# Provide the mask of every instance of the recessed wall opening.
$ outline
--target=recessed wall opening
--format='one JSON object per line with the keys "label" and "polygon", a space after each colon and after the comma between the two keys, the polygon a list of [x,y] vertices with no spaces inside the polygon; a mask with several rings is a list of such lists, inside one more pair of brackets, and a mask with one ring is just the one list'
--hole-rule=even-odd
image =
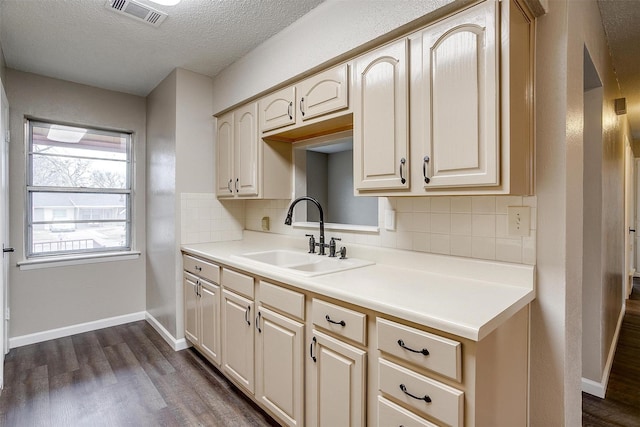
{"label": "recessed wall opening", "polygon": [[[295,179],[295,197],[307,195],[316,198],[322,206],[324,211],[324,217],[327,227],[365,231],[376,231],[378,226],[378,197],[354,197],[353,184],[353,138],[351,130],[331,135],[299,142],[294,145]],[[295,212],[295,221],[298,226],[319,221],[317,209],[307,209],[306,205],[299,205]]]}

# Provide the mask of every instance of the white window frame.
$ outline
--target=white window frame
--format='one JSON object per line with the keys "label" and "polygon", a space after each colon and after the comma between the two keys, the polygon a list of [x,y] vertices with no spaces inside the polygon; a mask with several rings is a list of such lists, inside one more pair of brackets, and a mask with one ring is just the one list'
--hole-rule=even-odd
{"label": "white window frame", "polygon": [[[81,125],[34,119],[26,119],[26,130],[26,162],[27,182],[26,189],[25,256],[27,260],[39,261],[56,260],[89,256],[92,260],[96,256],[113,256],[121,253],[124,255],[133,253],[133,190],[134,182],[133,141],[133,133],[125,131],[98,128]],[[104,188],[41,186],[33,185],[33,129],[34,125],[58,125],[78,127],[89,130],[110,133],[117,135],[126,135],[126,184],[124,189]],[[40,252],[34,252],[33,231],[33,225],[70,224],[95,223],[123,223],[122,219],[97,220],[93,219],[85,220],[80,219],[57,221],[53,220],[42,220],[34,221],[33,216],[33,195],[39,192],[79,193],[92,194],[119,194],[125,198],[126,214],[125,221],[125,242],[123,246],[115,247],[80,249]],[[90,160],[106,160],[101,158],[66,156],[61,156],[71,158],[84,158]],[[43,153],[34,153],[40,155]]]}

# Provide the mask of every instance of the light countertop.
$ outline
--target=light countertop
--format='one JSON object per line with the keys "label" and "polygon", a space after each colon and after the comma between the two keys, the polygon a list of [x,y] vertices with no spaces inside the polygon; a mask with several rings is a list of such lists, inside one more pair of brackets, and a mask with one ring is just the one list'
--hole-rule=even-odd
{"label": "light countertop", "polygon": [[239,269],[258,276],[393,316],[476,341],[481,340],[535,298],[535,266],[472,259],[351,244],[347,244],[349,256],[374,261],[373,265],[329,274],[307,277],[276,267],[254,262],[247,262],[235,256],[247,253],[275,249],[294,249],[304,253],[308,247],[306,237],[291,236],[245,231],[243,240],[227,242],[189,244],[181,246],[183,251],[225,266]]}

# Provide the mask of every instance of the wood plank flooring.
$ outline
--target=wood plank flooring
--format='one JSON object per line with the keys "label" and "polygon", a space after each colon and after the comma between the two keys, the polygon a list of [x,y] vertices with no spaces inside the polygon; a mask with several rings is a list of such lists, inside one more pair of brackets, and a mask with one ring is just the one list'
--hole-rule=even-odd
{"label": "wood plank flooring", "polygon": [[0,426],[22,427],[37,426],[106,426],[278,426],[276,422],[246,398],[207,361],[191,349],[175,352],[145,320],[22,347],[11,350],[5,360],[5,387],[0,396]]}
{"label": "wood plank flooring", "polygon": [[630,298],[627,302],[627,306],[621,329],[608,384],[606,398],[602,399],[583,393],[582,396],[583,426],[594,427],[611,427],[616,426],[633,427],[640,426],[640,283],[635,279],[634,288]]}

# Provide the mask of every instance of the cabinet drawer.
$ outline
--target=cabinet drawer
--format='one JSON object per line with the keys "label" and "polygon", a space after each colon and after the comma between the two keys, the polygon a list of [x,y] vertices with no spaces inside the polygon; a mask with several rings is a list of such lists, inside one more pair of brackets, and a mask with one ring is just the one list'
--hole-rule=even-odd
{"label": "cabinet drawer", "polygon": [[397,405],[378,395],[378,426],[392,426],[415,427],[437,427],[437,425],[430,422]]}
{"label": "cabinet drawer", "polygon": [[224,268],[222,274],[222,283],[223,287],[230,289],[251,299],[254,299],[254,278],[250,276],[231,270]]}
{"label": "cabinet drawer", "polygon": [[304,320],[304,307],[305,295],[264,281],[260,281],[260,300],[262,304],[301,320]]}
{"label": "cabinet drawer", "polygon": [[425,368],[456,380],[461,381],[461,343],[410,327],[383,319],[377,318],[377,338],[379,350],[421,367]]}
{"label": "cabinet drawer", "polygon": [[461,391],[383,359],[379,357],[379,390],[421,413],[434,418],[451,426],[463,426],[463,419],[464,393]]}
{"label": "cabinet drawer", "polygon": [[184,270],[206,279],[214,283],[219,284],[220,282],[220,267],[211,263],[188,255],[183,255],[183,266]]}
{"label": "cabinet drawer", "polygon": [[366,344],[366,315],[349,309],[316,299],[312,300],[312,316],[313,324],[324,329],[364,345]]}

